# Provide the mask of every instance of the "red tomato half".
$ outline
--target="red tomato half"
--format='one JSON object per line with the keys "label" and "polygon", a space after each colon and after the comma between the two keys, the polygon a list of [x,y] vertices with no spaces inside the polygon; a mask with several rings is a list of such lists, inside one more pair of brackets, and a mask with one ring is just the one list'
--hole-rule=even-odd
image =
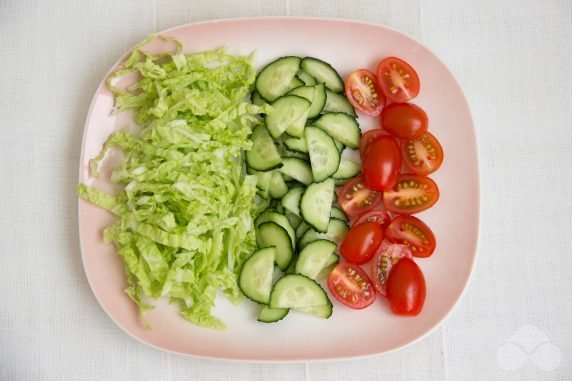
{"label": "red tomato half", "polygon": [[409,258],[403,258],[395,264],[389,273],[386,286],[387,296],[391,309],[395,314],[407,316],[416,316],[421,312],[426,296],[426,286],[424,277],[421,270],[413,260]]}
{"label": "red tomato half", "polygon": [[415,139],[402,141],[401,146],[402,158],[407,167],[413,172],[419,175],[427,175],[436,171],[441,165],[444,157],[443,150],[438,140],[431,133],[427,132],[420,137]]}
{"label": "red tomato half", "polygon": [[359,267],[346,262],[342,262],[335,267],[329,275],[327,281],[328,288],[332,294],[338,301],[347,306],[356,309],[362,309],[372,304],[376,298],[376,293],[373,285],[365,272]]}
{"label": "red tomato half", "polygon": [[389,57],[380,61],[377,67],[377,75],[383,92],[387,98],[395,102],[405,102],[417,96],[419,92],[420,86],[419,78],[415,70],[407,62],[395,57]]}
{"label": "red tomato half", "polygon": [[378,191],[385,191],[393,188],[397,180],[401,166],[401,156],[398,144],[391,136],[382,136],[370,143],[362,163],[362,172],[364,183],[367,188]]}
{"label": "red tomato half", "polygon": [[428,130],[428,117],[424,110],[414,104],[406,103],[393,103],[383,109],[380,120],[382,128],[392,135],[400,139],[413,139],[421,136]]}
{"label": "red tomato half", "polygon": [[393,189],[383,193],[383,203],[385,208],[390,212],[401,214],[412,214],[420,212],[429,208],[435,204],[439,198],[439,189],[434,181],[427,177],[408,174],[404,174],[399,177],[397,182]]}
{"label": "red tomato half", "polygon": [[370,130],[363,134],[361,138],[359,150],[360,150],[360,156],[363,161],[364,156],[368,149],[369,145],[379,137],[382,136],[386,136],[389,134],[380,128],[375,128],[377,129]]}
{"label": "red tomato half", "polygon": [[351,217],[359,215],[371,209],[379,203],[381,199],[381,193],[371,190],[366,188],[361,177],[358,176],[343,186],[338,195],[338,203],[345,213],[347,215]]}
{"label": "red tomato half", "polygon": [[360,216],[352,223],[352,227],[357,226],[366,222],[374,222],[380,225],[385,230],[389,225],[391,221],[390,215],[385,210],[381,209],[376,209],[365,213]]}
{"label": "red tomato half", "polygon": [[351,227],[339,247],[340,253],[348,262],[360,265],[369,261],[380,246],[384,236],[383,228],[378,224],[374,222],[365,222],[365,223]]}
{"label": "red tomato half", "polygon": [[359,111],[369,116],[378,116],[380,113],[385,103],[385,97],[379,86],[376,75],[370,71],[365,69],[360,69],[350,74],[345,81],[345,93],[347,98],[354,107]]}
{"label": "red tomato half", "polygon": [[392,243],[387,240],[384,240],[377,251],[374,257],[371,269],[371,278],[375,288],[381,295],[386,295],[386,284],[389,273],[392,267],[402,258],[413,258],[411,251],[406,245]]}
{"label": "red tomato half", "polygon": [[432,231],[424,222],[417,218],[412,216],[397,216],[390,224],[386,230],[385,233],[386,238],[392,242],[403,244],[409,247],[415,257],[428,257],[432,255],[436,247],[436,240]]}

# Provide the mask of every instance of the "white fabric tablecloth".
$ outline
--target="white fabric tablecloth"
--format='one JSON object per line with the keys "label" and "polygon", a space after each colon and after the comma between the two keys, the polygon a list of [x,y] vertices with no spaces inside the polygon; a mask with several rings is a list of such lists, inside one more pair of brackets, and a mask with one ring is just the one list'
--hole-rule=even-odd
{"label": "white fabric tablecloth", "polygon": [[[31,1],[1,0],[0,5],[0,154],[0,380],[329,380],[333,379],[388,380],[572,380],[572,180],[572,4],[571,0],[471,1],[448,0],[438,1],[405,0],[329,1],[274,0],[254,1],[167,1],[163,0]],[[254,364],[204,360],[171,355],[140,344],[123,333],[103,312],[89,289],[80,261],[75,194],[82,127],[93,92],[112,63],[131,46],[151,33],[180,24],[217,18],[264,15],[317,16],[357,19],[392,26],[421,40],[448,64],[466,92],[473,113],[479,145],[482,194],[482,225],[476,270],[464,298],[444,324],[421,342],[395,353],[358,360],[304,364]]]}

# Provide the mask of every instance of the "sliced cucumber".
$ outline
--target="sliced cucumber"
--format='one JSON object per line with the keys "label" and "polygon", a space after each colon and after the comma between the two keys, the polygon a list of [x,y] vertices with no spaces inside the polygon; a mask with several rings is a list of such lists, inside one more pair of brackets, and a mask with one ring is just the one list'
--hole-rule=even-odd
{"label": "sliced cucumber", "polygon": [[257,227],[256,232],[256,239],[258,248],[275,247],[275,262],[281,270],[285,270],[289,265],[292,259],[294,249],[290,237],[284,228],[274,222],[264,222]]}
{"label": "sliced cucumber", "polygon": [[289,176],[293,178],[297,181],[303,184],[307,185],[313,182],[312,170],[308,162],[300,158],[292,157],[282,159],[282,165],[279,169],[280,172]]}
{"label": "sliced cucumber", "polygon": [[312,229],[307,230],[302,237],[298,239],[298,245],[297,245],[300,250],[304,249],[306,245],[310,243],[319,239],[324,239],[329,240],[337,244],[341,242],[346,235],[349,229],[345,222],[332,217],[328,226],[328,231],[324,233],[317,232],[316,230]]}
{"label": "sliced cucumber", "polygon": [[329,64],[316,58],[311,57],[307,57],[302,60],[300,65],[301,69],[317,80],[318,83],[323,83],[332,91],[336,93],[341,93],[344,89],[344,83],[342,79],[335,69]]}
{"label": "sliced cucumber", "polygon": [[297,78],[301,80],[306,86],[316,85],[317,84],[317,80],[313,77],[307,73],[302,70],[299,70],[297,74],[296,73]]}
{"label": "sliced cucumber", "polygon": [[249,167],[255,170],[264,171],[271,169],[279,165],[282,161],[282,160],[271,137],[266,129],[263,125],[257,125],[254,129],[250,138],[253,143],[251,150],[246,152],[246,162]]}
{"label": "sliced cucumber", "polygon": [[295,308],[295,310],[315,316],[327,319],[328,318],[332,315],[333,310],[333,306],[331,302],[328,303],[320,306],[318,306]]}
{"label": "sliced cucumber", "polygon": [[307,116],[309,118],[314,118],[320,114],[324,106],[326,101],[326,97],[325,88],[324,84],[320,84],[313,86],[301,86],[294,89],[287,93],[287,95],[296,95],[304,98],[311,102],[311,106]]}
{"label": "sliced cucumber", "polygon": [[296,76],[295,75],[292,79],[292,81],[290,82],[288,90],[290,91],[301,86],[304,86],[305,84],[303,81]]}
{"label": "sliced cucumber", "polygon": [[257,91],[253,90],[251,94],[251,103],[252,103],[259,106],[264,106],[268,104],[260,95]]}
{"label": "sliced cucumber", "polygon": [[316,277],[316,280],[320,280],[328,276],[336,265],[339,263],[339,257],[338,255],[334,253],[326,262],[323,269],[320,272]]}
{"label": "sliced cucumber", "polygon": [[300,137],[302,138],[291,138],[284,140],[284,144],[288,149],[289,150],[300,153],[308,153],[308,149],[305,137]]}
{"label": "sliced cucumber", "polygon": [[288,187],[283,178],[282,174],[277,171],[273,171],[272,176],[269,187],[269,193],[272,198],[279,199],[283,197],[288,191]]}
{"label": "sliced cucumber", "polygon": [[300,308],[324,306],[330,302],[326,293],[323,289],[317,282],[302,275],[296,274],[287,274],[277,281],[271,292],[269,306],[272,308]]}
{"label": "sliced cucumber", "polygon": [[331,112],[335,113],[342,112],[347,114],[355,118],[357,115],[354,108],[351,104],[343,94],[338,94],[326,89],[326,104],[324,105],[323,112]]}
{"label": "sliced cucumber", "polygon": [[284,215],[286,216],[290,223],[293,228],[296,229],[303,221],[303,219],[301,217],[294,214],[284,208]]}
{"label": "sliced cucumber", "polygon": [[357,122],[356,119],[344,113],[326,113],[312,124],[322,129],[332,137],[347,146],[353,149],[358,149],[361,137],[361,131]]}
{"label": "sliced cucumber", "polygon": [[321,239],[312,242],[305,246],[303,250],[300,253],[296,265],[296,273],[304,275],[312,279],[317,279],[318,274],[327,266],[331,256],[336,254],[335,253],[337,246],[336,244],[328,240]]}
{"label": "sliced cucumber", "polygon": [[270,298],[270,293],[272,289],[272,281],[274,270],[274,266],[276,251],[275,247],[268,247],[259,250],[252,254],[244,263],[239,276],[238,283],[239,287],[244,295],[250,299],[258,303],[267,304]]}
{"label": "sliced cucumber", "polygon": [[299,57],[282,57],[270,63],[261,70],[256,79],[255,86],[256,90],[265,101],[272,102],[284,94],[292,88],[291,85],[294,78],[300,67],[301,61]]}
{"label": "sliced cucumber", "polygon": [[338,150],[339,153],[341,154],[345,148],[345,145],[337,140],[334,139],[334,141]]}
{"label": "sliced cucumber", "polygon": [[306,232],[311,229],[311,226],[307,224],[307,223],[303,221],[296,229],[296,232],[295,232],[297,240],[301,239]]}
{"label": "sliced cucumber", "polygon": [[266,305],[261,305],[260,311],[257,320],[260,322],[268,323],[272,323],[277,322],[283,319],[288,313],[290,309],[284,308],[271,308]]}
{"label": "sliced cucumber", "polygon": [[[259,215],[255,221],[254,225],[257,227],[262,224],[268,222],[273,222],[277,224],[283,228],[287,233],[291,240],[292,248],[295,249],[296,247],[296,236],[295,231],[287,217],[282,214],[283,211],[277,211],[267,210]],[[277,203],[276,207],[281,207],[280,203]]]}
{"label": "sliced cucumber", "polygon": [[269,191],[272,178],[274,171],[268,171],[266,172],[250,170],[254,173],[249,173],[257,177],[257,188],[260,190],[265,191]]}
{"label": "sliced cucumber", "polygon": [[333,206],[331,210],[331,218],[333,218],[346,222],[348,221],[348,217],[347,216],[342,210],[337,207]]}
{"label": "sliced cucumber", "polygon": [[282,198],[281,203],[284,208],[292,213],[297,216],[300,216],[300,212],[299,207],[301,197],[305,189],[302,187],[294,187],[289,190]]}
{"label": "sliced cucumber", "polygon": [[313,177],[315,182],[320,182],[326,179],[332,175],[337,171],[340,161],[340,155],[334,140],[325,132],[320,128],[308,126],[305,130],[305,135],[308,147]]}
{"label": "sliced cucumber", "polygon": [[332,178],[319,183],[311,183],[302,196],[300,203],[300,210],[302,216],[306,222],[320,232],[326,232],[329,224],[334,191],[334,182]]}
{"label": "sliced cucumber", "polygon": [[331,176],[335,179],[347,179],[352,178],[358,175],[361,171],[361,166],[360,164],[344,158],[342,158],[340,162],[337,171]]}
{"label": "sliced cucumber", "polygon": [[311,102],[304,98],[294,95],[285,95],[275,100],[272,104],[273,112],[265,117],[265,124],[271,136],[275,139],[279,138],[285,131],[291,136],[299,137],[303,136],[304,128]]}

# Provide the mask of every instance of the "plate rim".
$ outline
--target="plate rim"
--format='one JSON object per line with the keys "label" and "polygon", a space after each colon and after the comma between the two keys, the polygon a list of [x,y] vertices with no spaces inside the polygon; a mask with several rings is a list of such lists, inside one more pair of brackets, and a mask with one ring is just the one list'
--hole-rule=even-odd
{"label": "plate rim", "polygon": [[[327,362],[374,357],[396,352],[419,342],[435,332],[456,310],[466,294],[475,272],[480,243],[480,233],[482,229],[481,206],[481,175],[480,164],[481,160],[474,119],[467,97],[457,78],[441,58],[423,42],[411,35],[393,27],[380,23],[352,19],[308,16],[299,17],[295,16],[256,16],[252,17],[239,17],[219,18],[181,24],[148,34],[157,35],[167,34],[178,29],[204,25],[240,22],[252,22],[264,20],[271,21],[285,21],[289,22],[304,21],[343,23],[373,27],[387,30],[407,38],[420,45],[433,56],[452,78],[461,95],[461,99],[467,111],[471,126],[470,132],[474,145],[476,157],[475,167],[476,203],[476,228],[475,246],[472,251],[470,270],[459,295],[449,310],[428,330],[416,338],[388,350],[356,355],[343,355],[322,357],[286,359],[275,358],[271,359],[251,359],[208,355],[182,352],[165,348],[147,341],[137,336],[121,325],[102,303],[96,292],[86,269],[84,243],[82,239],[81,226],[78,230],[80,251],[83,270],[91,292],[100,306],[109,318],[126,334],[137,341],[154,349],[176,355],[186,357],[242,363],[294,363]],[[82,181],[82,163],[84,158],[88,127],[98,95],[106,85],[106,80],[145,37],[132,46],[114,62],[96,88],[86,115],[83,127],[79,160],[78,177],[78,183]],[[79,226],[81,203],[87,202],[78,197],[77,204],[77,217]]]}

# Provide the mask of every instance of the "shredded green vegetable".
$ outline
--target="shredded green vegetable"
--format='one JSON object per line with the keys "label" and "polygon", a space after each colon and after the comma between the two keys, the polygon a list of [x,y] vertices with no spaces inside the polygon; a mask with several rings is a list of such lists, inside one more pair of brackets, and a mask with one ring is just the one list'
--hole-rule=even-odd
{"label": "shredded green vegetable", "polygon": [[[181,42],[175,41],[178,50],[172,54],[150,55],[142,47],[157,36],[152,36],[137,47],[119,70],[109,78],[108,85],[115,97],[116,112],[132,109],[141,130],[137,136],[121,131],[111,135],[99,155],[90,162],[91,174],[97,177],[99,164],[112,147],[118,147],[126,153],[125,161],[112,173],[111,180],[124,185],[124,190],[114,197],[80,183],[77,190],[79,196],[116,214],[119,220],[104,230],[104,242],[113,242],[125,264],[129,287],[125,291],[139,307],[142,313],[151,307],[149,299],[165,296],[179,304],[182,317],[200,326],[223,329],[226,325],[211,313],[219,289],[232,301],[238,303],[242,297],[237,285],[237,277],[243,262],[256,248],[253,221],[260,209],[255,198],[256,177],[244,175],[243,153],[251,147],[250,135],[254,125],[259,123],[258,114],[270,112],[269,106],[258,106],[241,102],[251,90],[256,74],[251,57],[230,55],[222,49],[194,54],[183,54]],[[130,73],[137,73],[141,78],[126,89],[121,89],[113,83]]]}

